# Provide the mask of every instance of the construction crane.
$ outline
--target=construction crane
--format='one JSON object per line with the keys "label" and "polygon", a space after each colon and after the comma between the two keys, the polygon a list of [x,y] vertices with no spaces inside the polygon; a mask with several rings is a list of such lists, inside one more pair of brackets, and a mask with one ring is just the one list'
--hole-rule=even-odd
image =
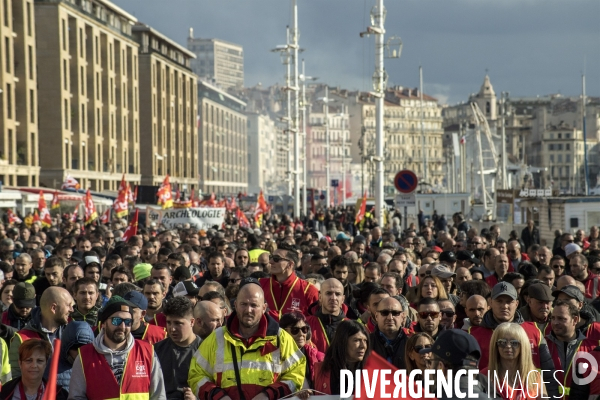
{"label": "construction crane", "polygon": [[[499,172],[497,162],[498,158],[492,135],[486,118],[476,102],[471,102],[470,104],[473,114],[475,129],[474,133],[477,141],[478,149],[479,171],[481,182],[483,207],[485,216],[495,215],[496,203],[491,193],[495,191],[490,184],[490,189],[486,188],[485,175],[493,174],[496,173],[499,179],[506,179],[504,170]],[[484,169],[484,162],[481,135],[482,131],[487,139],[489,146],[489,150],[492,155],[493,165],[492,169]]]}

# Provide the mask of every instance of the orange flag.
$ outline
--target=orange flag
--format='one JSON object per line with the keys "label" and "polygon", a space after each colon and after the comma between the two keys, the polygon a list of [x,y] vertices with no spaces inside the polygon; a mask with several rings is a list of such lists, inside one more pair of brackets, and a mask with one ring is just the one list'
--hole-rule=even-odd
{"label": "orange flag", "polygon": [[363,197],[360,207],[360,208],[356,215],[355,221],[355,225],[361,222],[364,218],[366,213],[367,193],[365,190]]}
{"label": "orange flag", "polygon": [[165,179],[157,191],[158,203],[164,209],[173,208],[173,200],[171,191],[171,187],[169,177],[169,175],[166,175]]}
{"label": "orange flag", "polygon": [[52,210],[59,208],[60,208],[60,205],[57,191],[55,191],[52,198],[51,207]]}
{"label": "orange flag", "polygon": [[40,191],[39,196],[38,204],[39,218],[40,222],[41,222],[43,227],[51,227],[52,225],[52,221],[51,216],[47,207],[43,191]]}
{"label": "orange flag", "polygon": [[85,225],[89,225],[90,224],[96,219],[97,219],[98,215],[96,211],[95,206],[93,202],[91,194],[89,189],[88,189],[85,196]]}

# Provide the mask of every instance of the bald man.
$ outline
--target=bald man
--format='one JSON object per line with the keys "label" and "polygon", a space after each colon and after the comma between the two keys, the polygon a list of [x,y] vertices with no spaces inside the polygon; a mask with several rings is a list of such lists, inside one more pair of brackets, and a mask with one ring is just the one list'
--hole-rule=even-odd
{"label": "bald man", "polygon": [[[34,308],[31,314],[32,318],[25,327],[16,333],[12,338],[9,353],[9,359],[11,366],[13,378],[21,375],[18,350],[20,345],[25,341],[31,339],[40,339],[53,344],[53,340],[61,338],[62,332],[68,322],[69,317],[73,310],[74,301],[70,293],[64,288],[54,286],[46,289],[43,293],[40,300],[40,307]],[[49,363],[48,363],[45,374],[47,378]]]}
{"label": "bald man", "polygon": [[220,307],[212,301],[199,301],[194,310],[194,315],[195,321],[193,327],[193,332],[203,340],[207,338],[214,330],[223,325],[224,318]]}
{"label": "bald man", "polygon": [[[235,312],[228,320],[226,325],[219,328],[203,340],[191,363],[188,378],[188,386],[193,389],[195,397],[202,399],[211,398],[225,399],[230,398],[240,398],[239,390],[243,391],[246,399],[273,399],[287,396],[301,389],[304,382],[306,369],[306,359],[302,352],[298,349],[292,336],[280,329],[278,323],[265,312],[267,308],[263,291],[257,280],[245,284],[240,289],[236,301]],[[271,368],[276,362],[280,370],[275,371]],[[232,367],[223,368],[224,364]]]}
{"label": "bald man", "polygon": [[311,328],[312,332],[312,341],[316,346],[319,351],[325,353],[330,343],[334,336],[338,326],[343,320],[347,319],[342,307],[345,299],[344,292],[344,288],[341,282],[333,277],[324,281],[321,285],[321,289],[319,295],[319,303],[321,306],[314,315],[308,316],[307,321]]}
{"label": "bald man", "polygon": [[483,296],[477,295],[473,295],[467,299],[466,306],[466,313],[468,318],[464,320],[464,324],[462,329],[468,331],[470,327],[475,326],[480,326],[483,320],[483,315],[487,312],[489,308],[487,302]]}
{"label": "bald man", "polygon": [[576,284],[576,280],[571,276],[567,275],[563,275],[557,279],[555,283],[557,290],[561,290],[563,287],[568,286],[575,286]]}
{"label": "bald man", "polygon": [[401,304],[395,297],[388,297],[380,301],[377,307],[375,318],[377,325],[375,332],[370,334],[371,347],[374,351],[396,367],[400,369],[405,369],[406,365],[404,359],[406,343],[408,339],[407,332],[403,327],[406,316]]}

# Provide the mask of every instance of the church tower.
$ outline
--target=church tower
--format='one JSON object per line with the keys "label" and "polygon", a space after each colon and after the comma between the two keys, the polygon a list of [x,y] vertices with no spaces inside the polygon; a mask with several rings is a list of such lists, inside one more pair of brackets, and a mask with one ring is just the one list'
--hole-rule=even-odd
{"label": "church tower", "polygon": [[478,105],[480,109],[487,118],[488,122],[497,120],[497,101],[495,92],[491,83],[488,75],[486,74],[482,85],[479,92],[472,99],[472,101],[475,101]]}

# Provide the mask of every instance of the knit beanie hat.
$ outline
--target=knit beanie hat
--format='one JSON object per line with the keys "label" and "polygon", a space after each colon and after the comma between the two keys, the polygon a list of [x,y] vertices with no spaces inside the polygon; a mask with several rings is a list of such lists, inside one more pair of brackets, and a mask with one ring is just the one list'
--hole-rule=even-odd
{"label": "knit beanie hat", "polygon": [[133,272],[135,280],[135,281],[139,281],[143,279],[147,278],[151,276],[151,272],[152,266],[151,264],[143,263],[139,264],[138,264],[133,268]]}
{"label": "knit beanie hat", "polygon": [[99,313],[98,318],[100,322],[104,322],[113,314],[117,312],[123,311],[132,314],[131,307],[133,306],[127,301],[119,296],[112,296],[105,306],[101,309]]}

